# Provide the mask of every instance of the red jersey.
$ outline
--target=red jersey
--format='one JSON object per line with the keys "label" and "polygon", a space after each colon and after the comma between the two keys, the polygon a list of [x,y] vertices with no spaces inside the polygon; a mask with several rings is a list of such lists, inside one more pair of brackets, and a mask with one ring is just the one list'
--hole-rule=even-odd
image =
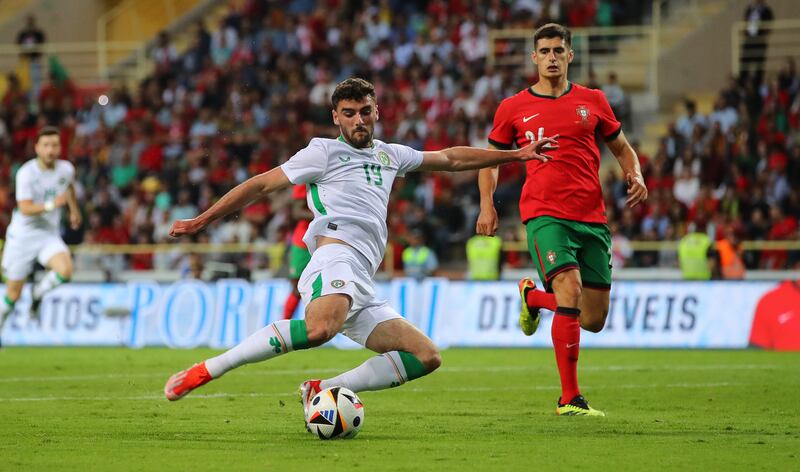
{"label": "red jersey", "polygon": [[600,154],[596,139],[597,133],[607,141],[615,139],[621,131],[621,126],[615,117],[602,91],[589,89],[570,82],[565,93],[558,97],[547,96],[536,94],[530,87],[502,101],[495,114],[493,128],[488,138],[489,142],[499,149],[509,149],[515,144],[519,147],[523,147],[533,140],[558,135],[559,149],[546,152],[554,158],[545,163],[536,160],[526,161],[526,178],[520,199],[520,212],[523,222],[539,216],[548,216],[589,223],[606,223],[605,209],[599,176]]}
{"label": "red jersey", "polygon": [[763,295],[756,308],[750,335],[750,344],[761,348],[782,351],[800,351],[800,281],[785,281],[776,288]]}
{"label": "red jersey", "polygon": [[[306,244],[304,243],[303,238],[309,226],[310,221],[301,219],[297,223],[293,232],[291,244],[300,248],[307,248]],[[306,200],[306,185],[295,185],[292,190],[292,200]]]}

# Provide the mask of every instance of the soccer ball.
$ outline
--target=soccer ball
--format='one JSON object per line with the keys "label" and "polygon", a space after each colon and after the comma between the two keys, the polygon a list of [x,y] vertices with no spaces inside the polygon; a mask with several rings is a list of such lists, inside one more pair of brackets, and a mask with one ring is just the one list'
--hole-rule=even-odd
{"label": "soccer ball", "polygon": [[314,433],[321,439],[346,439],[355,437],[363,425],[364,421],[364,407],[357,395],[349,389],[341,387],[333,387],[321,391],[311,399],[309,406],[307,425],[310,432]]}

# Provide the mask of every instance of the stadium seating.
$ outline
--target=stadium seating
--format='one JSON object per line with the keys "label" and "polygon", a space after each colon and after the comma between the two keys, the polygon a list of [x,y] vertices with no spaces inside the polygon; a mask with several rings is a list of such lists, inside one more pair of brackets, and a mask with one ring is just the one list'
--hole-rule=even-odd
{"label": "stadium seating", "polygon": [[[208,28],[200,22],[186,50],[180,53],[167,41],[153,48],[154,73],[134,88],[114,87],[105,106],[98,105],[97,96],[78,93],[78,84],[54,77],[33,101],[23,90],[11,86],[2,99],[0,126],[0,231],[4,231],[10,213],[12,174],[31,154],[36,128],[45,123],[60,125],[64,140],[64,156],[75,163],[80,181],[80,197],[90,225],[75,233],[66,230],[68,242],[123,243],[168,242],[167,233],[171,219],[188,217],[208,207],[216,198],[251,175],[276,167],[317,135],[336,136],[328,110],[328,95],[337,81],[356,74],[371,79],[377,87],[381,117],[377,137],[426,150],[465,144],[484,146],[498,102],[528,85],[531,79],[486,67],[485,52],[471,46],[485,40],[488,29],[500,24],[529,28],[550,19],[586,26],[611,15],[615,25],[642,22],[642,12],[624,6],[637,2],[585,1],[553,3],[550,11],[537,11],[538,2],[472,2],[465,0],[422,2],[381,1],[354,12],[342,1],[292,0],[275,9],[272,2],[249,0]],[[796,141],[800,126],[800,78],[790,61],[779,76],[757,85],[733,82],[723,90],[713,113],[681,118],[662,139],[654,156],[640,155],[652,196],[648,204],[631,211],[623,207],[625,186],[614,174],[604,177],[609,220],[618,238],[632,240],[677,239],[690,228],[713,228],[719,234],[730,224],[745,238],[796,239],[800,210],[800,147]],[[444,263],[463,258],[463,244],[473,231],[478,195],[474,173],[414,175],[398,183],[390,207],[389,224],[393,254],[399,258],[408,231],[421,230]],[[291,223],[283,195],[248,209],[239,218],[217,224],[197,240],[224,243],[286,240]],[[524,174],[520,166],[503,167],[497,193],[505,240],[518,240],[516,204]],[[175,268],[189,263],[187,258],[141,254],[92,262],[116,268]],[[748,258],[748,265],[775,268],[798,266],[798,256],[786,254]],[[619,259],[626,265],[674,265],[674,258],[645,253]],[[264,262],[260,256],[228,260],[250,269]],[[525,257],[509,253],[506,263],[525,266]]]}

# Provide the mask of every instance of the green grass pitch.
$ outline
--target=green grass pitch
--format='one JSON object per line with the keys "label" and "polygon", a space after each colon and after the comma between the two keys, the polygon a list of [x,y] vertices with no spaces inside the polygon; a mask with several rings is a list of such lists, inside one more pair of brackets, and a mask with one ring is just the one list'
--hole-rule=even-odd
{"label": "green grass pitch", "polygon": [[595,407],[607,411],[607,418],[562,418],[554,416],[558,379],[551,350],[446,350],[442,369],[432,375],[389,391],[361,393],[366,409],[365,427],[355,440],[324,442],[305,432],[296,388],[304,379],[329,376],[364,361],[371,353],[325,349],[298,353],[234,371],[173,404],[161,396],[167,375],[215,353],[210,350],[79,348],[6,348],[0,352],[0,470],[197,471],[248,470],[305,471],[345,470],[349,471],[596,470],[798,470],[800,466],[800,419],[797,396],[800,386],[800,355],[753,351],[583,350],[580,375],[584,393]]}

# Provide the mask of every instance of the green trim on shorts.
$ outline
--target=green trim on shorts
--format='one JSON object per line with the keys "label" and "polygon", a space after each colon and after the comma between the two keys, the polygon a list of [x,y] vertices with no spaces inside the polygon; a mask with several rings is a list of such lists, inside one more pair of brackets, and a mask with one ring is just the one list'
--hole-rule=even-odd
{"label": "green trim on shorts", "polygon": [[307,248],[304,248],[292,245],[289,250],[289,277],[293,279],[299,279],[303,271],[310,261],[311,255]]}
{"label": "green trim on shorts", "polygon": [[313,205],[318,212],[323,215],[328,215],[325,207],[321,201],[318,190],[318,186],[314,183],[309,183],[309,189],[311,193]]}
{"label": "green trim on shorts", "polygon": [[404,351],[398,351],[406,373],[407,380],[413,380],[421,377],[427,374],[427,371],[421,361],[412,354]]}
{"label": "green trim on shorts", "polygon": [[313,300],[321,296],[323,282],[321,272],[317,277],[312,284],[312,297],[311,299]]}
{"label": "green trim on shorts", "polygon": [[303,349],[307,349],[309,346],[306,323],[305,320],[290,320],[290,336],[293,350]]}
{"label": "green trim on shorts", "polygon": [[529,250],[540,277],[544,281],[545,287],[549,290],[552,279],[561,272],[573,269],[579,269],[583,287],[607,291],[611,285],[611,241],[610,232],[607,225],[598,223],[587,223],[546,216],[540,216],[526,222]]}

